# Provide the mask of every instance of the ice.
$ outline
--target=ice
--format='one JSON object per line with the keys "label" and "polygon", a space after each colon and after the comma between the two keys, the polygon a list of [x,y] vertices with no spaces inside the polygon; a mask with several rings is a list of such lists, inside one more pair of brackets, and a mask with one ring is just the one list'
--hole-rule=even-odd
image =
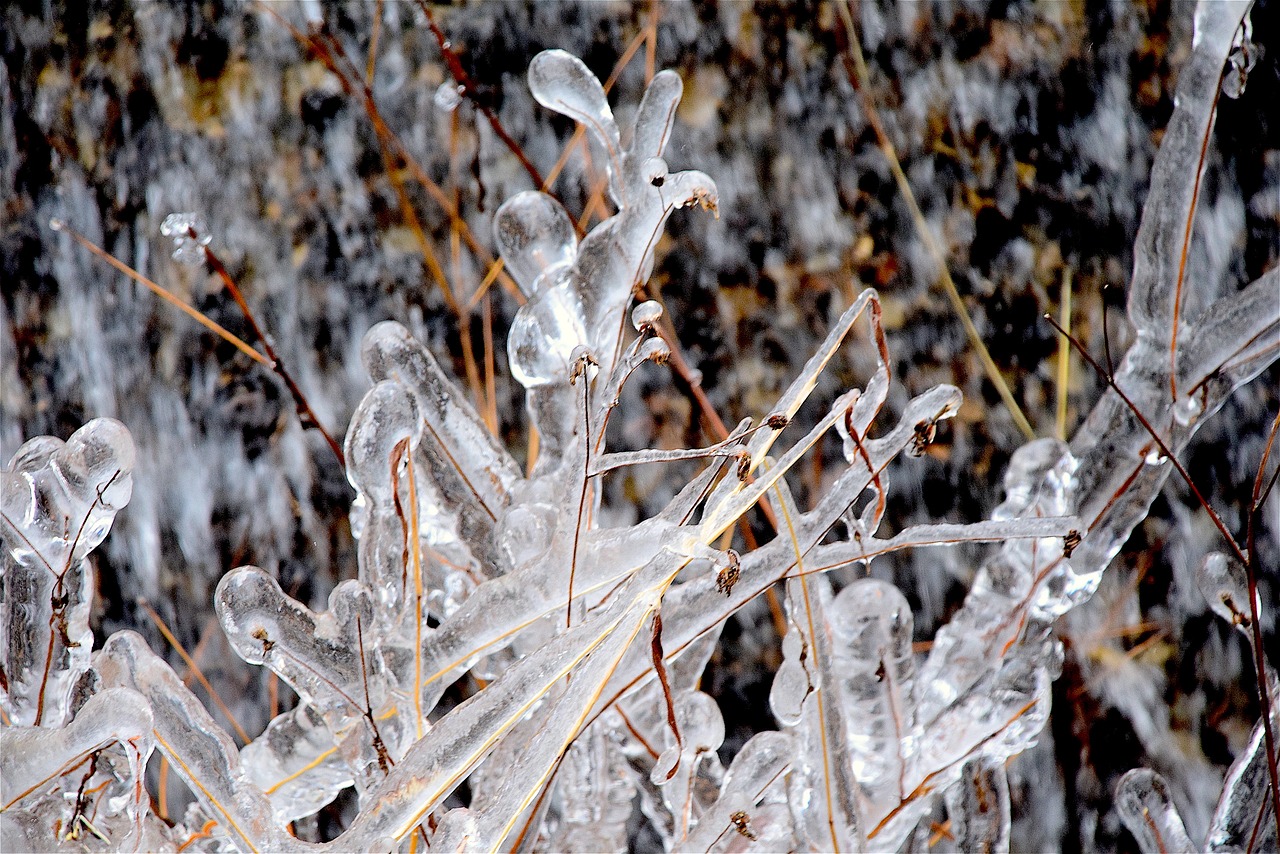
{"label": "ice", "polygon": [[947,811],[956,851],[1009,851],[1010,813],[1009,787],[1004,762],[976,759],[966,763],[960,774],[960,783],[949,791],[946,799]]}
{"label": "ice", "polygon": [[633,328],[640,333],[647,328],[655,328],[662,315],[663,311],[661,303],[653,300],[648,300],[636,305],[632,311],[631,318]]}
{"label": "ice", "polygon": [[615,203],[621,204],[625,196],[622,188],[622,151],[618,129],[601,84],[580,59],[560,50],[548,50],[538,54],[530,65],[528,77],[530,89],[535,99],[545,107],[567,116],[585,125],[596,152],[601,155],[596,161],[607,164],[610,176],[610,187]]}
{"label": "ice", "polygon": [[1224,71],[1222,83],[1222,93],[1229,98],[1238,99],[1244,94],[1249,74],[1256,64],[1258,56],[1258,47],[1252,41],[1252,26],[1250,14],[1245,14],[1233,40],[1231,51],[1228,57],[1228,68]]}
{"label": "ice", "polygon": [[574,362],[573,352],[587,342],[582,306],[574,289],[566,282],[542,290],[518,312],[508,337],[508,347],[512,372],[515,378],[527,389],[567,382]]}
{"label": "ice", "polygon": [[125,426],[112,419],[95,419],[76,431],[65,443],[47,436],[34,439],[20,447],[0,476],[0,508],[3,514],[3,597],[0,601],[0,641],[3,645],[6,689],[0,697],[0,706],[11,723],[32,726],[61,726],[70,714],[71,693],[75,680],[88,669],[92,640],[88,614],[95,589],[92,565],[84,558],[106,537],[114,519],[131,495],[135,448]]}
{"label": "ice", "polygon": [[[1221,795],[1205,840],[1205,849],[1214,852],[1253,850],[1263,851],[1276,850],[1278,840],[1275,821],[1259,820],[1258,816],[1268,814],[1272,796],[1265,744],[1265,734],[1261,718],[1254,727],[1246,747],[1237,757],[1227,775]],[[1269,684],[1273,686],[1271,700],[1273,732],[1280,727],[1280,691],[1274,687],[1280,685],[1275,672],[1269,668]]]}
{"label": "ice", "polygon": [[1227,623],[1245,630],[1245,634],[1252,638],[1248,629],[1251,612],[1249,601],[1248,584],[1244,568],[1235,560],[1221,553],[1212,553],[1206,557],[1196,574],[1197,585],[1213,611]]}
{"label": "ice", "polygon": [[829,615],[835,630],[833,670],[847,715],[849,735],[849,762],[876,820],[897,806],[906,793],[901,791],[902,781],[907,778],[919,746],[915,712],[915,663],[911,645],[913,617],[904,595],[893,585],[874,579],[862,579],[849,585],[835,598]]}
{"label": "ice", "polygon": [[[493,233],[505,265],[525,296],[507,342],[512,374],[522,385],[541,450],[529,473],[515,462],[447,370],[406,328],[389,320],[370,329],[361,353],[373,384],[355,411],[345,443],[358,554],[355,570],[320,607],[290,597],[272,573],[248,565],[225,574],[215,594],[218,619],[237,656],[275,672],[300,699],[241,750],[139,636],[120,632],[91,654],[92,567],[85,559],[129,497],[134,447],[118,422],[92,421],[65,443],[45,437],[24,444],[3,473],[5,694],[4,787],[22,787],[1,821],[7,847],[54,848],[54,823],[99,822],[116,847],[176,848],[210,820],[209,849],[315,851],[288,831],[354,786],[356,814],[326,850],[460,849],[621,850],[631,844],[634,800],[669,850],[901,850],[943,799],[958,848],[993,851],[1009,846],[1008,760],[1040,737],[1063,654],[1053,622],[1092,595],[1107,565],[1169,475],[1161,451],[1110,391],[1070,444],[1037,439],[1012,455],[1002,503],[985,523],[927,524],[881,533],[891,465],[961,407],[957,389],[939,386],[904,402],[891,394],[889,351],[875,290],[857,293],[763,420],[744,419],[725,441],[702,448],[611,450],[607,421],[633,371],[671,355],[655,331],[664,311],[656,300],[630,305],[647,281],[667,216],[690,203],[716,208],[716,185],[702,172],[673,171],[664,157],[683,85],[672,71],[652,78],[626,149],[601,85],[578,59],[554,50],[534,60],[529,83],[537,101],[586,125],[618,208],[580,241],[561,204],[539,191],[517,194],[498,210]],[[1130,311],[1139,334],[1115,379],[1163,431],[1176,455],[1233,389],[1275,359],[1280,322],[1275,272],[1222,299],[1189,276],[1180,302],[1175,261],[1194,198],[1187,181],[1211,118],[1217,71],[1233,49],[1241,70],[1248,31],[1203,13],[1143,220]],[[787,632],[769,698],[781,730],[754,735],[725,772],[718,755],[727,735],[720,708],[697,687],[727,621],[779,582],[785,587]],[[884,577],[876,558],[902,548],[995,541],[963,605],[917,659],[909,603]],[[657,516],[609,528],[599,478],[625,465],[707,462]],[[1207,845],[1240,845],[1266,794],[1259,730],[1231,774]],[[1159,778],[1143,771],[1127,777],[1117,798],[1142,844],[1190,846]],[[139,781],[154,745],[198,799],[183,829],[156,820]],[[843,440],[844,463],[804,511],[787,483],[832,430]],[[1240,625],[1247,588],[1236,565],[1213,555],[1197,577],[1214,611]],[[766,497],[778,521],[778,536],[737,559],[724,535]],[[829,388],[837,353],[864,326],[876,360],[857,388]],[[161,231],[199,261],[209,233],[197,215],[174,215]],[[90,782],[105,793],[98,819],[73,815],[84,772],[68,765],[97,755]],[[448,82],[435,93],[440,110],[456,109],[459,89]],[[467,809],[447,809],[464,781],[471,791]],[[782,427],[816,409],[818,418],[795,430]]]}
{"label": "ice", "polygon": [[502,204],[494,218],[494,237],[506,267],[528,298],[533,299],[540,290],[539,279],[547,288],[557,282],[565,270],[575,260],[577,252],[577,238],[569,216],[555,199],[542,192],[528,191],[516,195]]}
{"label": "ice", "polygon": [[1166,781],[1155,772],[1145,769],[1136,769],[1126,773],[1117,786],[1116,803],[1122,819],[1143,852],[1157,852],[1192,851],[1197,849],[1192,843],[1175,808]]}
{"label": "ice", "polygon": [[174,213],[166,216],[161,225],[161,235],[172,238],[175,247],[171,256],[180,263],[189,266],[202,266],[206,260],[205,249],[211,241],[212,236],[209,232],[207,224],[202,214],[196,213]]}
{"label": "ice", "polygon": [[433,103],[437,109],[447,113],[452,112],[458,107],[462,100],[462,93],[459,85],[453,82],[446,81],[438,87],[433,98]]}

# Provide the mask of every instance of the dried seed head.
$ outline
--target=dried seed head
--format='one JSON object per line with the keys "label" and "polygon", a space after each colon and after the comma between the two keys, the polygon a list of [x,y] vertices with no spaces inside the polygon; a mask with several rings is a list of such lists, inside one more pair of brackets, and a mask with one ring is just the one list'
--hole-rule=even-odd
{"label": "dried seed head", "polygon": [[1082,534],[1077,530],[1072,530],[1064,537],[1063,550],[1063,556],[1069,558],[1082,541]]}
{"label": "dried seed head", "polygon": [[757,835],[751,827],[749,817],[745,811],[740,810],[735,812],[730,816],[730,820],[738,833],[742,836],[753,841],[757,840]]}
{"label": "dried seed head", "polygon": [[727,596],[731,594],[733,589],[741,575],[741,567],[739,555],[735,550],[730,549],[726,552],[728,563],[717,573],[716,589]]}

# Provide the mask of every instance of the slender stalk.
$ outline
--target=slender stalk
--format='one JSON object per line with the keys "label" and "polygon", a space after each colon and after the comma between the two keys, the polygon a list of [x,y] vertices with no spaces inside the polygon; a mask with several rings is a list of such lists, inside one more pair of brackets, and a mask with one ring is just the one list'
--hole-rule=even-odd
{"label": "slender stalk", "polygon": [[937,264],[945,293],[987,375],[1018,428],[1027,440],[1035,439],[1035,433],[982,339],[950,274],[946,256],[922,213],[887,132],[881,121],[870,94],[870,79],[847,0],[840,0],[838,7],[847,34],[848,54],[852,56],[853,69],[845,67],[851,83],[856,90],[885,157],[922,240]]}
{"label": "slender stalk", "polygon": [[[341,467],[345,470],[345,458],[340,445],[322,424],[307,398],[272,346],[270,339],[262,327],[233,279],[216,254],[205,245],[203,249],[207,263],[230,293],[270,360],[270,367],[283,381],[294,401],[297,412],[304,427],[311,426],[320,432]],[[188,236],[195,241],[199,236],[193,228],[188,228]]]}

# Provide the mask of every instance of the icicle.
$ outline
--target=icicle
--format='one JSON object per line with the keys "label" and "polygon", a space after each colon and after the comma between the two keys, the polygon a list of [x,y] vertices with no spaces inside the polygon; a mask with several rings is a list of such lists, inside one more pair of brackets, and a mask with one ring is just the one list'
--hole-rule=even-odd
{"label": "icicle", "polygon": [[860,786],[873,822],[878,822],[906,797],[905,780],[910,778],[919,744],[914,695],[915,671],[912,638],[913,615],[904,596],[895,586],[876,579],[862,579],[846,587],[835,599],[828,615],[835,630],[832,668],[845,710],[849,737],[849,762]]}

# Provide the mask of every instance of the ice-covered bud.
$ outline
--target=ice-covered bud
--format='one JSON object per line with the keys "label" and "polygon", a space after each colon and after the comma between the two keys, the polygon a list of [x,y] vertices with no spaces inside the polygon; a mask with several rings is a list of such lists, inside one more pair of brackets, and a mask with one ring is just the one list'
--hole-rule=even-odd
{"label": "ice-covered bud", "polygon": [[1259,49],[1251,40],[1252,30],[1251,17],[1246,14],[1236,32],[1228,58],[1227,65],[1222,78],[1221,91],[1227,98],[1238,99],[1244,94],[1250,73],[1256,64],[1258,57]]}
{"label": "ice-covered bud", "polygon": [[659,338],[652,338],[642,343],[637,352],[638,361],[651,361],[657,364],[665,364],[671,356],[670,348],[665,341]]}
{"label": "ice-covered bud", "polygon": [[434,94],[433,101],[435,108],[443,112],[452,113],[460,104],[462,97],[461,87],[453,82],[447,81],[439,86]]}
{"label": "ice-covered bud", "polygon": [[193,212],[169,214],[163,221],[160,229],[162,235],[173,239],[174,245],[172,256],[178,262],[188,266],[199,266],[205,262],[205,247],[212,241],[203,215]]}

